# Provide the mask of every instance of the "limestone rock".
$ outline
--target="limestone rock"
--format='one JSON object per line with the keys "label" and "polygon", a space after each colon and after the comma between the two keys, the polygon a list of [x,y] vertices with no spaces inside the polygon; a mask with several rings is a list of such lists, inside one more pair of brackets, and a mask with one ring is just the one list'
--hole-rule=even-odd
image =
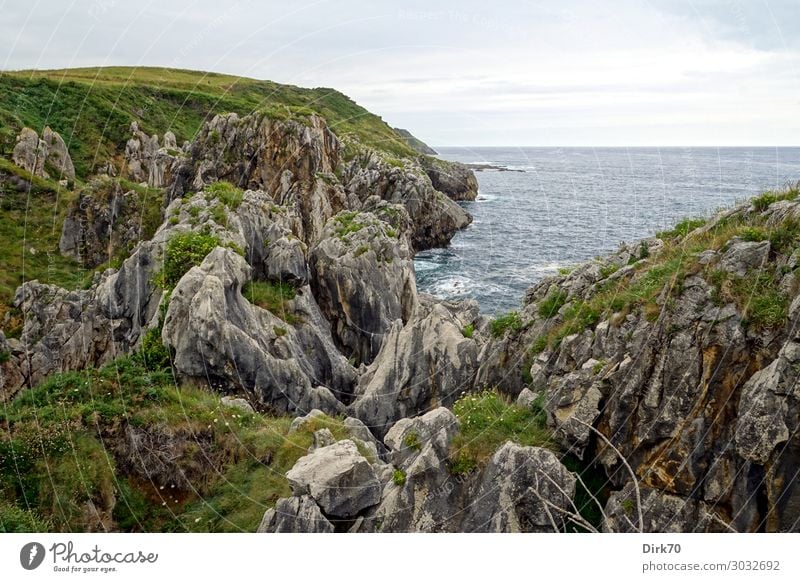
{"label": "limestone rock", "polygon": [[478,183],[474,172],[464,164],[429,158],[423,158],[422,165],[435,190],[442,192],[455,201],[471,201],[476,199],[478,191]]}
{"label": "limestone rock", "polygon": [[[388,223],[372,213],[340,213],[328,222],[323,240],[311,251],[312,290],[323,312],[331,323],[334,336],[346,354],[360,362],[369,364],[378,352],[394,320],[408,321],[416,305],[416,287],[412,255],[405,238]],[[403,208],[397,208],[395,212],[403,212]]]}
{"label": "limestone rock", "polygon": [[381,487],[374,470],[370,464],[359,452],[353,441],[345,440],[315,450],[310,454],[298,460],[286,476],[296,496],[310,495],[326,515],[344,519],[355,517],[362,511],[380,501]]}
{"label": "limestone rock", "polygon": [[462,332],[465,322],[460,316],[468,318],[470,303],[440,303],[429,297],[421,297],[413,318],[403,327],[399,321],[394,323],[387,336],[376,359],[360,377],[355,400],[350,409],[352,415],[360,419],[378,436],[385,434],[389,427],[401,418],[412,416],[442,405],[451,406],[462,392],[471,390],[478,364],[478,347],[475,341],[465,338]]}
{"label": "limestone rock", "polygon": [[310,496],[303,496],[279,499],[274,508],[266,511],[258,528],[258,533],[333,533],[334,527],[324,516],[315,502]]}
{"label": "limestone rock", "polygon": [[521,446],[515,443],[508,442],[495,453],[483,474],[479,489],[467,511],[463,531],[502,532],[542,532],[561,531],[565,523],[564,512],[572,510],[572,501],[575,491],[575,478],[559,461],[553,453],[542,448]]}
{"label": "limestone rock", "polygon": [[66,145],[61,136],[56,132],[52,131],[49,127],[45,127],[41,139],[35,131],[29,128],[23,128],[17,138],[17,142],[12,154],[12,159],[16,165],[28,171],[33,175],[46,178],[75,180],[75,169]]}

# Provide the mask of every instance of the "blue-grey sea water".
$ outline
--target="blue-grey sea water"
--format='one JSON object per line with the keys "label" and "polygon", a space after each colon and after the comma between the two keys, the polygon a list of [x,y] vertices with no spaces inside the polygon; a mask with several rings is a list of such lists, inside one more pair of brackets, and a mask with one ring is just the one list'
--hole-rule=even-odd
{"label": "blue-grey sea water", "polygon": [[622,241],[631,242],[655,233],[686,217],[706,216],[722,208],[766,190],[781,188],[800,179],[800,148],[439,148],[440,158],[462,162],[491,164],[518,171],[478,171],[479,193],[477,201],[461,203],[475,217],[471,226],[455,235],[449,247],[418,253],[415,262],[419,290],[444,298],[475,298],[484,313],[491,314],[519,308],[526,289],[542,277],[556,273],[559,268],[579,263],[616,249]]}

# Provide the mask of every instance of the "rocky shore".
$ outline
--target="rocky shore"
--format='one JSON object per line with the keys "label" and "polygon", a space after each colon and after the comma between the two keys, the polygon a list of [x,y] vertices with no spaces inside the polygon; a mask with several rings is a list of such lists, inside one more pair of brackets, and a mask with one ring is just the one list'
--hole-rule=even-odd
{"label": "rocky shore", "polygon": [[[144,415],[135,424],[115,413],[81,412],[66,432],[102,442],[121,477],[171,488],[176,511],[185,508],[207,476],[254,456],[264,498],[239,500],[263,512],[258,532],[797,531],[800,520],[800,492],[797,487],[800,338],[797,270],[800,209],[796,190],[766,195],[705,221],[680,223],[676,228],[532,286],[520,310],[490,321],[472,301],[445,302],[417,292],[412,256],[423,249],[444,245],[472,219],[456,202],[475,198],[478,184],[470,168],[425,156],[398,159],[333,132],[318,114],[288,119],[230,113],[209,118],[193,140],[178,147],[174,134],[147,136],[134,122],[120,163],[111,160],[82,186],[63,221],[59,251],[96,273],[84,289],[68,289],[32,279],[19,286],[12,303],[23,324],[17,333],[0,333],[0,397],[13,411],[3,426],[11,444],[0,450],[0,467],[8,474],[26,440],[31,407],[64,400],[56,385],[90,369],[110,370],[125,357],[170,375],[174,391],[202,390],[198,403],[214,402],[213,422],[201,406],[177,427]],[[12,160],[35,177],[76,179],[64,141],[48,128],[41,139],[30,129],[20,133]],[[97,486],[71,518],[52,527],[97,530],[124,530],[119,503],[124,491]],[[246,444],[233,445],[215,424],[219,421],[280,439],[255,456]],[[143,222],[144,200],[130,184],[159,191],[157,222],[151,234]],[[26,487],[5,478],[4,503],[19,510]],[[279,443],[300,443],[289,457]]]}

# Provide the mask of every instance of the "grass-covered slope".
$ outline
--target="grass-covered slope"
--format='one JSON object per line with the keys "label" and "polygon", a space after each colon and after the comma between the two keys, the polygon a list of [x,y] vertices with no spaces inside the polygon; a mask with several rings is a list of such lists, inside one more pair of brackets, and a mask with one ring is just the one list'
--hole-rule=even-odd
{"label": "grass-covered slope", "polygon": [[136,121],[145,133],[162,135],[170,129],[180,142],[191,139],[205,120],[218,113],[235,112],[244,115],[258,110],[280,118],[317,113],[323,116],[337,135],[355,137],[363,144],[400,157],[414,157],[418,154],[385,122],[338,91],[326,88],[311,89],[221,74],[158,68],[109,67],[43,71],[0,72],[0,157],[9,157],[18,130],[26,125],[40,132],[46,125],[60,133],[66,141],[79,177],[90,176],[93,168],[120,154],[129,136],[130,122]]}

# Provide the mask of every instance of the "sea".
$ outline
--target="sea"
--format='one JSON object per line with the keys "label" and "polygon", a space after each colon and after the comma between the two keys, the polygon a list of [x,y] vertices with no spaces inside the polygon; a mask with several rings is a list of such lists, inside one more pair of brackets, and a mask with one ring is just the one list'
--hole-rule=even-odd
{"label": "sea", "polygon": [[704,217],[767,190],[780,189],[800,181],[800,148],[773,147],[709,148],[688,147],[662,148],[476,148],[438,148],[440,158],[478,166],[496,167],[476,172],[480,190],[476,201],[460,203],[473,217],[472,225],[456,234],[448,247],[421,252],[414,258],[419,290],[444,299],[474,298],[483,312],[490,315],[520,308],[525,291],[538,280],[566,268],[616,250],[622,242],[634,242],[668,228],[686,217]]}

